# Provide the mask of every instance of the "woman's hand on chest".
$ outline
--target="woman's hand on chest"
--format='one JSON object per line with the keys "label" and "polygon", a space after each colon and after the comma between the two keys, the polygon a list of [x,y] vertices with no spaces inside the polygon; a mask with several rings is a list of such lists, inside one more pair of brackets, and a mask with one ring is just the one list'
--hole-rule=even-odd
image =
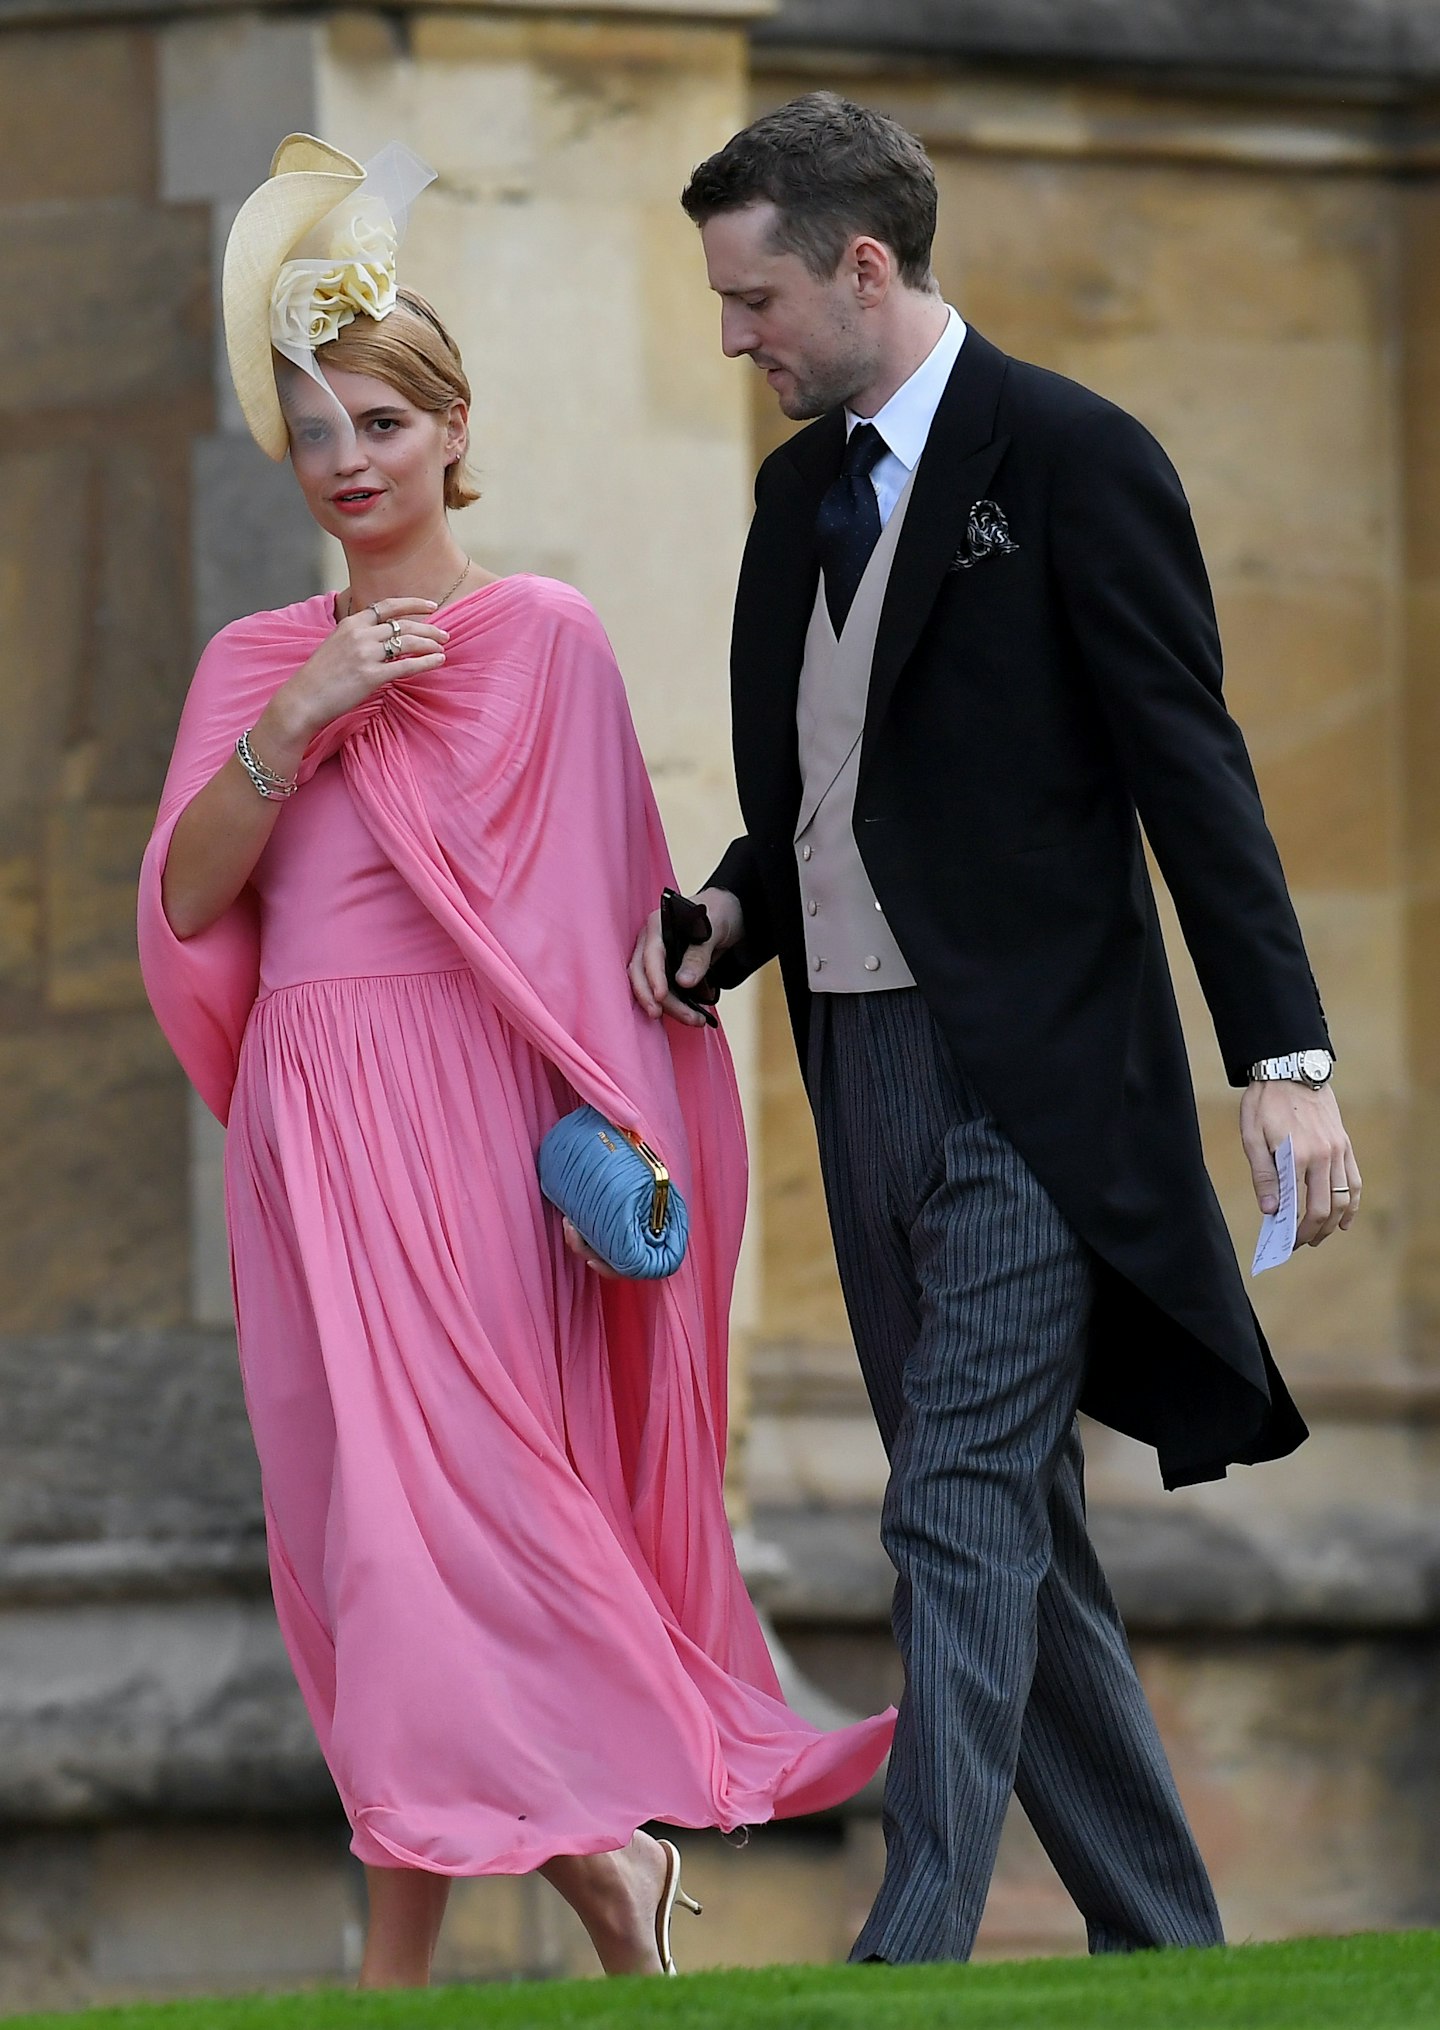
{"label": "woman's hand on chest", "polygon": [[435,601],[399,597],[382,600],[342,620],[303,666],[279,689],[267,710],[272,738],[291,751],[281,759],[298,759],[318,733],[398,677],[423,674],[443,666],[449,632],[435,621]]}

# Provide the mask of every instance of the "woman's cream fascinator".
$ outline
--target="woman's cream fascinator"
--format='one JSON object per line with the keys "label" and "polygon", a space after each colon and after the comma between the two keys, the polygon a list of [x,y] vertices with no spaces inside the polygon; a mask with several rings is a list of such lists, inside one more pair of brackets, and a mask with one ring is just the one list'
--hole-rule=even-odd
{"label": "woman's cream fascinator", "polygon": [[[231,374],[244,419],[260,447],[276,462],[285,458],[290,443],[285,410],[286,386],[298,386],[320,395],[331,428],[350,424],[321,371],[315,353],[359,313],[383,319],[396,302],[396,254],[414,201],[436,174],[403,144],[390,144],[364,165],[312,136],[291,134],[277,149],[267,181],[240,207],[226,244],[222,290],[224,325]],[[309,378],[304,384],[277,368],[277,355]]]}

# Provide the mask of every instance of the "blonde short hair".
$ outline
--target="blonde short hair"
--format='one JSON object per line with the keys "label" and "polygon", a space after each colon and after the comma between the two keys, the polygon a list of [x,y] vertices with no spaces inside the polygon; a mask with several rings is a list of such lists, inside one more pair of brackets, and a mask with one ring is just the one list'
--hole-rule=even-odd
{"label": "blonde short hair", "polygon": [[[471,391],[458,346],[431,305],[415,291],[398,289],[394,309],[382,320],[359,314],[331,341],[316,350],[320,366],[381,379],[423,412],[443,414],[456,399],[470,405]],[[463,456],[445,470],[444,501],[447,509],[462,508],[480,497]]]}

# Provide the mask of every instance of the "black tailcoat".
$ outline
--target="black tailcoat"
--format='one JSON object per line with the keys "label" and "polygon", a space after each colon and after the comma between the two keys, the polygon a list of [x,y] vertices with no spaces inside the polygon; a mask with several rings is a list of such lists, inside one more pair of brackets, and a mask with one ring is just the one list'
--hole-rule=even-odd
{"label": "black tailcoat", "polygon": [[[1168,1486],[1219,1476],[1229,1463],[1284,1455],[1306,1435],[1258,1328],[1204,1164],[1187,1059],[1141,841],[1141,823],[1174,898],[1234,1085],[1260,1057],[1329,1044],[1325,1020],[1241,735],[1222,702],[1220,648],[1211,595],[1186,499],[1165,453],[1131,416],[1074,383],[1008,357],[969,330],[918,468],[883,610],[864,734],[853,830],[876,895],[947,1042],[1010,1138],[1097,1257],[1101,1274],[1083,1408],[1157,1448]],[[801,792],[796,719],[798,677],[818,578],[814,534],[818,502],[838,470],[846,433],[838,411],[800,433],[765,460],[739,583],[733,643],[733,735],[745,828],[711,880],[741,899],[747,935],[716,971],[728,986],[778,953],[803,1066],[810,1008],[794,837]],[[976,503],[998,507],[1011,540],[967,564]]]}

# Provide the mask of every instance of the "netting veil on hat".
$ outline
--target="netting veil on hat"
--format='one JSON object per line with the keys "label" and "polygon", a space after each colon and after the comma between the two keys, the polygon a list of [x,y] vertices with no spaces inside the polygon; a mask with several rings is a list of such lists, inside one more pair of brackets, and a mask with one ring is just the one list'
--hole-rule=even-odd
{"label": "netting veil on hat", "polygon": [[[415,199],[436,174],[404,144],[391,143],[365,166],[311,136],[291,135],[278,148],[267,180],[240,208],[227,242],[222,289],[227,352],[238,399],[247,424],[262,449],[278,462],[290,447],[285,406],[295,407],[296,389],[304,391],[306,411],[322,410],[328,427],[350,429],[348,418],[326,382],[315,354],[358,314],[384,318],[396,302],[396,254]],[[306,377],[303,383],[277,369],[277,355]]]}

